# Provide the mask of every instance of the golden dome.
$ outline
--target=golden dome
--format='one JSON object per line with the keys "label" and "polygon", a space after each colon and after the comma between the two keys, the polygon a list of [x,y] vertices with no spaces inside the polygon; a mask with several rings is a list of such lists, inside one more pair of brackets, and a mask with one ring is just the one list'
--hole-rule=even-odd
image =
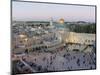
{"label": "golden dome", "polygon": [[59,21],[59,23],[63,24],[64,23],[64,19],[62,17]]}

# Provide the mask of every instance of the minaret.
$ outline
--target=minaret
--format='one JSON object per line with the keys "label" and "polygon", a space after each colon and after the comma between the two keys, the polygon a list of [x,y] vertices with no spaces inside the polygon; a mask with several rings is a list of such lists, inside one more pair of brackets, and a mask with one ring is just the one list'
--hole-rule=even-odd
{"label": "minaret", "polygon": [[53,20],[51,16],[50,22],[50,26],[53,26]]}

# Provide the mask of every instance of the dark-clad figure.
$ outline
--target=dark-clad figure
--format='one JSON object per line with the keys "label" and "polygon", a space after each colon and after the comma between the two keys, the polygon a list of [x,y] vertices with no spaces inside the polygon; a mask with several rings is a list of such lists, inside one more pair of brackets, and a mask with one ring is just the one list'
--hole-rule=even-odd
{"label": "dark-clad figure", "polygon": [[25,51],[25,54],[28,54],[29,53],[27,48]]}

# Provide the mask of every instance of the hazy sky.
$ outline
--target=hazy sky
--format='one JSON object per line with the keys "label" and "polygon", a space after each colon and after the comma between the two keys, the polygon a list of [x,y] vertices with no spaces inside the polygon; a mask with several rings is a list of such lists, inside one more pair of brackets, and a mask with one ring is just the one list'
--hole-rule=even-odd
{"label": "hazy sky", "polygon": [[32,21],[37,20],[41,20],[45,21],[46,19],[46,21],[50,20],[51,16],[53,19],[53,20],[57,21],[61,18],[64,18],[66,22],[67,21],[84,21],[95,22],[95,7],[93,6],[86,6],[70,5],[65,5],[53,4],[39,3],[23,2],[14,2],[13,0],[12,7],[12,14],[13,20],[30,20]]}

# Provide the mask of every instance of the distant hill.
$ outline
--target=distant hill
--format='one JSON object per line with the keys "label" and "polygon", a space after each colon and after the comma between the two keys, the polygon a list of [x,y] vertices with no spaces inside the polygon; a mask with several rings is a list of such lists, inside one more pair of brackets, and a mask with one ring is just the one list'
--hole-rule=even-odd
{"label": "distant hill", "polygon": [[87,24],[82,25],[84,24],[71,24],[65,26],[68,27],[70,31],[76,32],[79,33],[96,33],[96,23],[85,23]]}

